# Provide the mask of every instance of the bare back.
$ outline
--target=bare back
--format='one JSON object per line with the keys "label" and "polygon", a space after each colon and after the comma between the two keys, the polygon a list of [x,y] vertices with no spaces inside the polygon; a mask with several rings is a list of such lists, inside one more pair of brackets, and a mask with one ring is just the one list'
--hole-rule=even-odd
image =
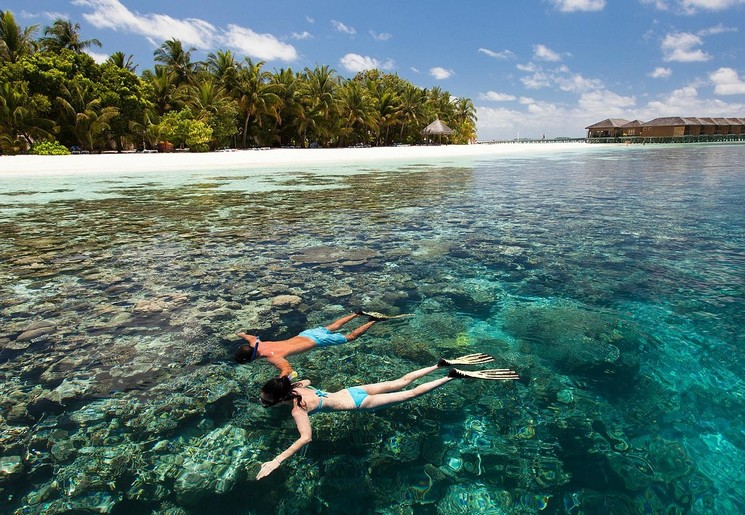
{"label": "bare back", "polygon": [[305,352],[316,346],[316,342],[310,338],[302,336],[295,336],[286,340],[270,341],[262,341],[260,349],[263,357],[269,358],[273,356],[282,358],[288,356]]}
{"label": "bare back", "polygon": [[322,411],[341,411],[354,410],[356,406],[354,401],[349,393],[346,389],[336,392],[321,392],[325,396],[319,396],[317,392],[320,391],[312,387],[297,387],[293,390],[302,396],[302,400],[305,405],[304,409],[310,414],[315,412],[322,405]]}

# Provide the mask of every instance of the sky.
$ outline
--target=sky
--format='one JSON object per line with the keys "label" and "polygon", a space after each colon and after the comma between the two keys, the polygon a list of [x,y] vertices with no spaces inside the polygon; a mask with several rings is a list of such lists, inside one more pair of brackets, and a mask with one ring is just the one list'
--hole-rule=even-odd
{"label": "sky", "polygon": [[11,10],[22,27],[39,24],[37,36],[58,17],[80,24],[82,39],[99,39],[104,46],[89,51],[98,62],[117,51],[132,54],[140,72],[153,68],[153,51],[169,38],[180,39],[185,48],[194,48],[193,60],[201,60],[216,49],[231,50],[239,57],[265,62],[264,69],[270,71],[291,68],[294,72],[326,64],[346,79],[363,70],[373,68],[396,74],[422,88],[438,87],[456,97],[469,97],[476,108],[479,141],[585,136],[587,126],[607,118],[648,121],[660,116],[745,117],[745,0],[479,0],[445,1],[379,0],[359,3],[352,0],[181,0],[177,2],[152,0],[0,0],[0,10]]}

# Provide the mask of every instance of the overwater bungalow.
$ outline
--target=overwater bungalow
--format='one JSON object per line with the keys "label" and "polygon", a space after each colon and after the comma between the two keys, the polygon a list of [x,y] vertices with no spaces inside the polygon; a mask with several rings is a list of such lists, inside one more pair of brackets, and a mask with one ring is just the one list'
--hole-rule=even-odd
{"label": "overwater bungalow", "polygon": [[630,122],[627,120],[620,118],[608,118],[587,127],[588,132],[587,139],[598,138],[611,138],[620,137],[622,134],[622,127]]}
{"label": "overwater bungalow", "polygon": [[693,142],[716,141],[745,141],[745,118],[680,117],[659,117],[644,123],[638,120],[630,121],[619,118],[610,118],[586,127],[588,141],[637,142]]}

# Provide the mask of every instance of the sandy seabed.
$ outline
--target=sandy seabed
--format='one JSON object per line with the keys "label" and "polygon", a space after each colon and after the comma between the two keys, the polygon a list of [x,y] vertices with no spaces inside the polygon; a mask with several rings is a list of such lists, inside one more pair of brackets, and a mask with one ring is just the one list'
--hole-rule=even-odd
{"label": "sandy seabed", "polygon": [[[111,172],[136,172],[176,170],[205,170],[284,166],[317,166],[386,161],[417,162],[453,158],[487,158],[491,156],[514,154],[550,154],[587,149],[589,144],[582,142],[560,143],[512,143],[461,145],[382,147],[331,149],[278,149],[246,150],[199,153],[178,152],[174,153],[145,153],[91,154],[60,156],[0,156],[0,176],[68,175],[73,174]],[[594,148],[606,145],[593,145]]]}

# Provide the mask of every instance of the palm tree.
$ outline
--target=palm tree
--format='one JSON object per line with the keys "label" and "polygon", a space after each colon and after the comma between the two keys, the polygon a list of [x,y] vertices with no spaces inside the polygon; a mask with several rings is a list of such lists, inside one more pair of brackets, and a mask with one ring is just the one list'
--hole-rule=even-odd
{"label": "palm tree", "polygon": [[177,87],[175,74],[164,67],[155,67],[155,74],[148,70],[143,73],[143,78],[147,83],[149,87],[149,99],[153,104],[156,112],[159,116],[164,114],[169,110],[180,107],[182,97],[181,90]]}
{"label": "palm tree", "polygon": [[368,142],[370,133],[378,131],[378,124],[376,118],[377,110],[374,99],[369,93],[367,89],[359,81],[349,81],[344,84],[340,91],[341,115],[343,136],[351,137],[354,142]]}
{"label": "palm tree", "polygon": [[451,122],[453,111],[453,107],[450,94],[438,87],[434,87],[427,92],[426,106],[430,110],[431,118],[435,119],[438,118],[447,122]]}
{"label": "palm tree", "polygon": [[380,144],[381,131],[385,130],[383,137],[383,144],[388,144],[390,128],[399,122],[401,113],[401,104],[400,99],[395,91],[383,90],[377,100],[377,109],[378,125],[377,144]]}
{"label": "palm tree", "polygon": [[59,18],[54,21],[53,26],[47,26],[44,30],[44,37],[40,40],[42,45],[46,50],[58,52],[63,49],[68,49],[80,54],[86,49],[92,46],[102,47],[101,43],[98,39],[80,40],[80,26],[78,22],[73,25],[71,21]]}
{"label": "palm tree", "polygon": [[175,75],[175,81],[177,85],[184,84],[190,82],[199,64],[191,62],[191,53],[197,49],[192,47],[188,50],[184,50],[181,41],[176,39],[170,39],[162,44],[159,48],[154,51],[154,61],[161,64],[161,66],[156,65],[156,68],[164,68]]}
{"label": "palm tree", "polygon": [[271,75],[270,83],[277,86],[277,94],[280,99],[278,114],[275,129],[279,136],[280,145],[289,144],[297,137],[296,142],[304,146],[304,135],[306,115],[302,101],[300,88],[301,82],[299,78],[290,68],[277,71]]}
{"label": "palm tree", "polygon": [[133,59],[133,55],[125,55],[122,51],[117,51],[108,58],[107,62],[111,63],[118,67],[129,71],[135,73],[136,69],[138,65],[134,64]]}
{"label": "palm tree", "polygon": [[22,30],[15,20],[11,11],[0,11],[0,60],[15,63],[22,56],[32,54],[36,48],[36,43],[33,38],[35,33],[38,29],[38,25],[32,25]]}
{"label": "palm tree", "polygon": [[320,67],[316,66],[313,70],[306,67],[303,72],[304,86],[301,93],[306,109],[306,128],[312,128],[314,135],[324,143],[329,141],[332,136],[332,128],[335,124],[338,116],[338,103],[336,97],[336,92],[339,87],[339,82],[335,75],[336,71],[325,65]]}
{"label": "palm tree", "polygon": [[[53,122],[40,116],[37,100],[29,96],[26,83],[20,82],[15,83],[3,82],[0,86],[0,148],[5,152],[14,154],[27,150],[37,138],[52,138]],[[48,99],[38,99],[39,102],[45,101],[48,108]]]}
{"label": "palm tree", "polygon": [[119,113],[117,108],[113,107],[100,108],[101,98],[94,98],[91,87],[74,79],[68,86],[62,85],[61,90],[64,96],[55,98],[61,109],[63,125],[62,129],[67,131],[81,148],[91,150],[100,142],[100,138],[109,127],[108,122]]}
{"label": "palm tree", "polygon": [[400,110],[401,130],[399,138],[402,143],[404,140],[404,131],[412,124],[416,130],[423,121],[423,110],[426,97],[426,92],[412,85],[408,85],[403,90],[400,98],[401,102]]}
{"label": "palm tree", "polygon": [[160,120],[158,115],[154,110],[146,109],[142,114],[141,120],[130,120],[129,124],[129,128],[133,135],[142,142],[142,149],[153,148],[161,139],[161,127],[159,123]]}
{"label": "palm tree", "polygon": [[456,98],[453,103],[454,111],[454,123],[457,135],[456,136],[463,144],[476,138],[476,122],[477,120],[475,107],[470,98]]}
{"label": "palm tree", "polygon": [[221,104],[227,98],[223,87],[213,79],[209,79],[198,82],[198,84],[186,87],[185,103],[190,109],[196,119],[204,121],[218,112]]}
{"label": "palm tree", "polygon": [[278,112],[280,99],[277,94],[281,88],[277,85],[270,82],[271,73],[260,70],[266,62],[260,61],[254,64],[250,58],[245,58],[245,64],[239,71],[237,79],[237,85],[233,93],[237,101],[244,119],[243,128],[243,147],[246,148],[249,123],[252,118],[256,119],[261,127],[263,116],[270,116],[276,120],[279,116]]}
{"label": "palm tree", "polygon": [[225,51],[219,50],[215,54],[211,53],[208,56],[205,65],[207,71],[218,80],[218,81],[227,91],[231,91],[235,87],[237,80],[237,76],[240,65],[236,60],[234,54],[229,50]]}

